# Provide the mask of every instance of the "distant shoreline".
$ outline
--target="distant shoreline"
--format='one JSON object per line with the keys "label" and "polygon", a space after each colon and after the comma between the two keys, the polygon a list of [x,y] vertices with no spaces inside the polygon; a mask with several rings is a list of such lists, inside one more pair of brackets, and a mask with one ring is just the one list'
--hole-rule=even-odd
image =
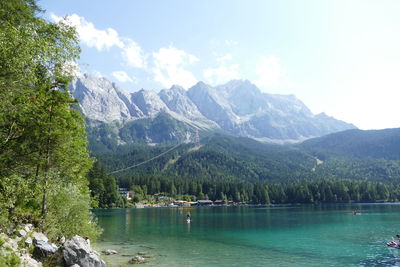
{"label": "distant shoreline", "polygon": [[400,200],[395,202],[360,202],[338,203],[297,203],[275,204],[248,204],[226,205],[219,205],[197,206],[172,206],[166,205],[162,206],[150,205],[145,205],[142,207],[121,207],[101,208],[97,208],[91,209],[92,211],[99,210],[103,210],[132,209],[155,208],[196,208],[198,207],[203,208],[212,207],[210,208],[223,207],[274,207],[297,206],[323,206],[328,205],[326,206],[337,205],[356,205],[354,204],[363,205],[379,205],[396,204],[400,205]]}

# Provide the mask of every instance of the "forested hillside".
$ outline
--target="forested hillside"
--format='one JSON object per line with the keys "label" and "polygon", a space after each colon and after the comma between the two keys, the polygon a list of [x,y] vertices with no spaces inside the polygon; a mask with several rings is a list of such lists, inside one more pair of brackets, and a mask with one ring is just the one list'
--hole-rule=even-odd
{"label": "forested hillside", "polygon": [[327,135],[325,136],[308,140],[302,143],[300,147],[309,152],[321,158],[325,158],[333,156],[350,157],[354,157],[362,159],[368,158],[394,160],[400,160],[400,130],[398,127],[393,129],[375,130],[359,130],[355,129]]}
{"label": "forested hillside", "polygon": [[[96,154],[104,165],[111,171],[117,171],[115,174],[121,186],[128,187],[141,186],[141,192],[152,194],[164,192],[174,196],[184,196],[194,198],[224,199],[254,203],[267,203],[263,201],[277,203],[290,203],[294,202],[309,203],[319,202],[378,201],[386,201],[399,199],[398,186],[400,179],[400,161],[369,157],[362,159],[354,156],[350,153],[335,153],[328,147],[324,148],[324,154],[317,154],[311,144],[313,140],[307,141],[307,147],[300,145],[286,145],[264,144],[248,138],[239,138],[223,135],[216,135],[203,139],[200,144],[182,144],[176,147],[170,146],[158,146],[150,147],[146,145],[126,146],[118,146],[114,152],[100,153]],[[163,155],[149,162],[145,162],[159,154]],[[385,146],[386,139],[381,143],[377,148]],[[134,166],[123,171],[118,171],[129,166]]]}
{"label": "forested hillside", "polygon": [[[248,138],[238,138],[221,135],[216,135],[205,139],[199,145],[191,144],[182,144],[172,151],[153,161],[123,172],[119,175],[125,175],[130,173],[153,174],[187,178],[188,179],[197,179],[241,181],[249,181],[254,182],[266,180],[273,181],[281,181],[302,179],[302,173],[308,173],[316,164],[316,160],[312,157],[294,147],[264,144]],[[95,154],[111,171],[140,163],[169,149],[169,146],[162,147],[158,146],[152,147],[145,145],[121,146],[114,152]]]}

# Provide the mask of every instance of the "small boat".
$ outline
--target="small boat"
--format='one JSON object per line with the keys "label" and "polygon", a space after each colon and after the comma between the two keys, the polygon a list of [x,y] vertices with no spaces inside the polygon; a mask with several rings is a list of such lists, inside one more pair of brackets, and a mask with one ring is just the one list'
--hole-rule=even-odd
{"label": "small boat", "polygon": [[188,219],[186,220],[188,224],[192,221],[191,220],[190,218],[186,218]]}

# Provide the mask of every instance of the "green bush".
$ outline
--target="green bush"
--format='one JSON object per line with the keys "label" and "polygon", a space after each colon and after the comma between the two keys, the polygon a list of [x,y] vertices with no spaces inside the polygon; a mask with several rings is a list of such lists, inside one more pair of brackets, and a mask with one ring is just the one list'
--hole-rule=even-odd
{"label": "green bush", "polygon": [[45,228],[47,233],[50,238],[54,238],[62,236],[69,238],[75,235],[88,236],[91,240],[95,240],[101,232],[93,216],[90,211],[90,197],[88,193],[83,192],[75,185],[70,184],[68,185],[61,185],[51,188],[53,189],[49,192],[48,211],[45,223]]}
{"label": "green bush", "polygon": [[5,267],[9,267],[18,266],[21,264],[21,260],[20,259],[15,253],[10,253],[12,254],[4,255],[0,255],[0,266]]}

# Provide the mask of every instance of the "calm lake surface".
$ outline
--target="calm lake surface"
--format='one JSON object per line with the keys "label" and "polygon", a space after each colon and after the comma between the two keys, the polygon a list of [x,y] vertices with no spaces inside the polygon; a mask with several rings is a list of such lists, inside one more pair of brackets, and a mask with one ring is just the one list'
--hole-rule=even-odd
{"label": "calm lake surface", "polygon": [[[400,203],[394,204],[363,204],[343,205],[258,207],[217,207],[129,209],[95,210],[99,223],[104,230],[101,240],[93,246],[97,249],[116,249],[120,254],[116,256],[104,256],[109,266],[125,266],[131,257],[139,252],[150,256],[148,263],[140,266],[400,266],[400,256],[396,257],[397,251],[386,247],[386,243],[391,237],[400,232]],[[185,217],[188,211],[192,214],[192,222],[188,225]],[[362,215],[349,215],[353,210],[361,211]]]}

